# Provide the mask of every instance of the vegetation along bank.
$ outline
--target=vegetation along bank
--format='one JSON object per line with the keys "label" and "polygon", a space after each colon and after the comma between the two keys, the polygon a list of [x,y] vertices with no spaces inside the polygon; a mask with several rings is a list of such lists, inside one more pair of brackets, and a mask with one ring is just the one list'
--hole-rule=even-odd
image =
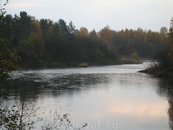
{"label": "vegetation along bank", "polygon": [[42,19],[38,20],[34,17],[27,14],[27,12],[20,12],[20,15],[13,15],[8,14],[0,21],[7,24],[3,28],[7,31],[1,36],[8,41],[8,49],[15,49],[18,56],[20,56],[20,61],[19,63],[21,67],[41,67],[45,66],[49,67],[66,66],[78,66],[84,63],[87,64],[84,66],[95,65],[117,64],[136,63],[141,63],[140,57],[152,57],[161,50],[168,47],[168,43],[167,30],[165,27],[161,27],[160,32],[154,32],[150,30],[144,30],[140,28],[136,30],[128,29],[118,31],[112,30],[108,25],[97,32],[93,29],[92,31],[88,31],[88,29],[84,27],[79,28],[81,29],[76,29],[72,21],[67,24],[63,19],[58,19],[60,20],[55,22],[48,19]]}

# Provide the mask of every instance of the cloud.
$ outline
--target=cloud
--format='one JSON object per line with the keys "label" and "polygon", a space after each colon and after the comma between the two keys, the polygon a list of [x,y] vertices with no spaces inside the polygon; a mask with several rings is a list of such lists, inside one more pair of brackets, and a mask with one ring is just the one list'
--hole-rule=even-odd
{"label": "cloud", "polygon": [[28,1],[28,2],[25,0],[21,1],[15,1],[9,2],[9,6],[13,7],[14,8],[18,8],[26,6],[24,7],[28,6],[29,7],[38,6],[39,5],[40,6],[44,4],[44,3],[37,2],[39,1],[37,0],[33,1],[33,0]]}
{"label": "cloud", "polygon": [[55,21],[61,18],[68,21],[70,20],[74,21],[75,25],[79,27],[84,26],[90,30],[94,28],[97,30],[106,25],[111,25],[109,26],[116,30],[119,29],[130,28],[134,29],[135,28],[141,27],[145,29],[150,29],[159,30],[161,26],[165,26],[169,25],[169,21],[172,16],[173,8],[172,9],[173,1],[171,0],[116,0],[28,0],[10,0],[9,5],[5,8],[9,9],[6,11],[13,14],[21,11],[25,11],[39,19],[42,18],[49,18],[55,20]]}
{"label": "cloud", "polygon": [[164,112],[167,110],[167,103],[160,103],[146,102],[148,103],[136,104],[135,105],[131,103],[123,104],[119,105],[121,106],[110,106],[109,112],[112,114],[117,115],[136,116],[134,117],[149,117],[156,118],[163,117],[167,117],[167,113]]}

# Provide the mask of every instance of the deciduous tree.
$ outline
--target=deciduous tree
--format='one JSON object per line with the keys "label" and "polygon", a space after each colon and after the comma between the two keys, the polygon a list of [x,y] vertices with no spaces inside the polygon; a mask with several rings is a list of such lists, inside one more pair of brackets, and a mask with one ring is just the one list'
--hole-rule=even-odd
{"label": "deciduous tree", "polygon": [[107,44],[108,47],[110,47],[111,41],[112,43],[113,35],[113,31],[109,28],[111,27],[107,26],[105,27],[101,30],[98,32],[99,37],[103,43]]}

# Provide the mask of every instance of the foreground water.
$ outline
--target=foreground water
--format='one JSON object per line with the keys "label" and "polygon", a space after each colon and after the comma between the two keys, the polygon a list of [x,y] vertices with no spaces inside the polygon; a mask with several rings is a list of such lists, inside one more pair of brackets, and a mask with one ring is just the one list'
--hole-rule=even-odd
{"label": "foreground water", "polygon": [[[48,111],[51,109],[56,109],[62,113],[69,113],[72,123],[77,127],[86,121],[89,125],[84,129],[93,130],[112,130],[116,129],[121,130],[167,130],[172,129],[172,112],[173,114],[172,92],[169,88],[170,86],[166,82],[143,73],[138,73],[138,71],[144,69],[148,66],[149,62],[144,62],[143,64],[133,65],[125,65],[103,66],[84,68],[49,69],[29,70],[14,71],[12,77],[8,82],[8,86],[13,90],[7,103],[12,104],[18,100],[20,95],[19,96],[20,88],[27,87],[27,103],[37,103],[35,104],[41,108],[37,111]],[[39,123],[36,129],[39,129]],[[45,116],[48,116],[48,112]]]}

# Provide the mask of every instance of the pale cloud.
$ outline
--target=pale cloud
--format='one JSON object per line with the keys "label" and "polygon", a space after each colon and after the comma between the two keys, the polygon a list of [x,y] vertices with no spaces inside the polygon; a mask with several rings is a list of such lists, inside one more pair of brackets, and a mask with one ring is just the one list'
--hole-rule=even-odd
{"label": "pale cloud", "polygon": [[151,117],[152,118],[167,117],[167,113],[164,112],[167,111],[168,107],[167,109],[167,103],[164,102],[160,103],[162,102],[157,103],[159,102],[147,102],[145,103],[135,104],[135,105],[132,103],[125,103],[118,106],[110,106],[109,112],[111,113],[109,114],[118,115],[116,116],[120,115],[133,116],[143,118]]}
{"label": "pale cloud", "polygon": [[42,2],[39,0],[28,0],[30,1],[24,0],[17,0],[19,1],[15,0],[17,1],[9,1],[9,5],[7,6],[10,6],[14,8],[22,7],[26,6],[24,7],[28,6],[26,7],[40,6],[45,5],[47,3],[46,0],[43,0]]}
{"label": "pale cloud", "polygon": [[150,29],[154,31],[158,31],[163,25],[169,28],[169,24],[170,20],[173,15],[172,13],[173,11],[172,4],[173,6],[173,0],[9,0],[9,4],[6,8],[8,13],[15,14],[19,14],[20,11],[25,11],[29,14],[39,19],[42,18],[49,18],[55,21],[60,20],[58,19],[63,19],[68,22],[73,21],[77,28],[84,26],[90,30],[94,29],[99,30],[108,24],[113,30],[119,30],[127,28],[131,29],[136,29],[141,26],[144,29]]}
{"label": "pale cloud", "polygon": [[98,110],[96,115],[94,112],[95,117],[92,118],[95,120],[95,121],[104,119],[106,117],[111,115],[116,117],[121,116],[132,117],[137,119],[141,118],[146,119],[149,117],[153,119],[161,119],[167,118],[167,112],[165,111],[168,111],[168,103],[164,101],[143,101],[133,100],[133,102],[125,101],[126,100],[121,101],[120,102],[118,98],[118,101],[114,100],[112,102],[111,98],[109,101],[105,102],[104,101],[104,105],[101,105],[100,108],[101,109],[100,112]]}

